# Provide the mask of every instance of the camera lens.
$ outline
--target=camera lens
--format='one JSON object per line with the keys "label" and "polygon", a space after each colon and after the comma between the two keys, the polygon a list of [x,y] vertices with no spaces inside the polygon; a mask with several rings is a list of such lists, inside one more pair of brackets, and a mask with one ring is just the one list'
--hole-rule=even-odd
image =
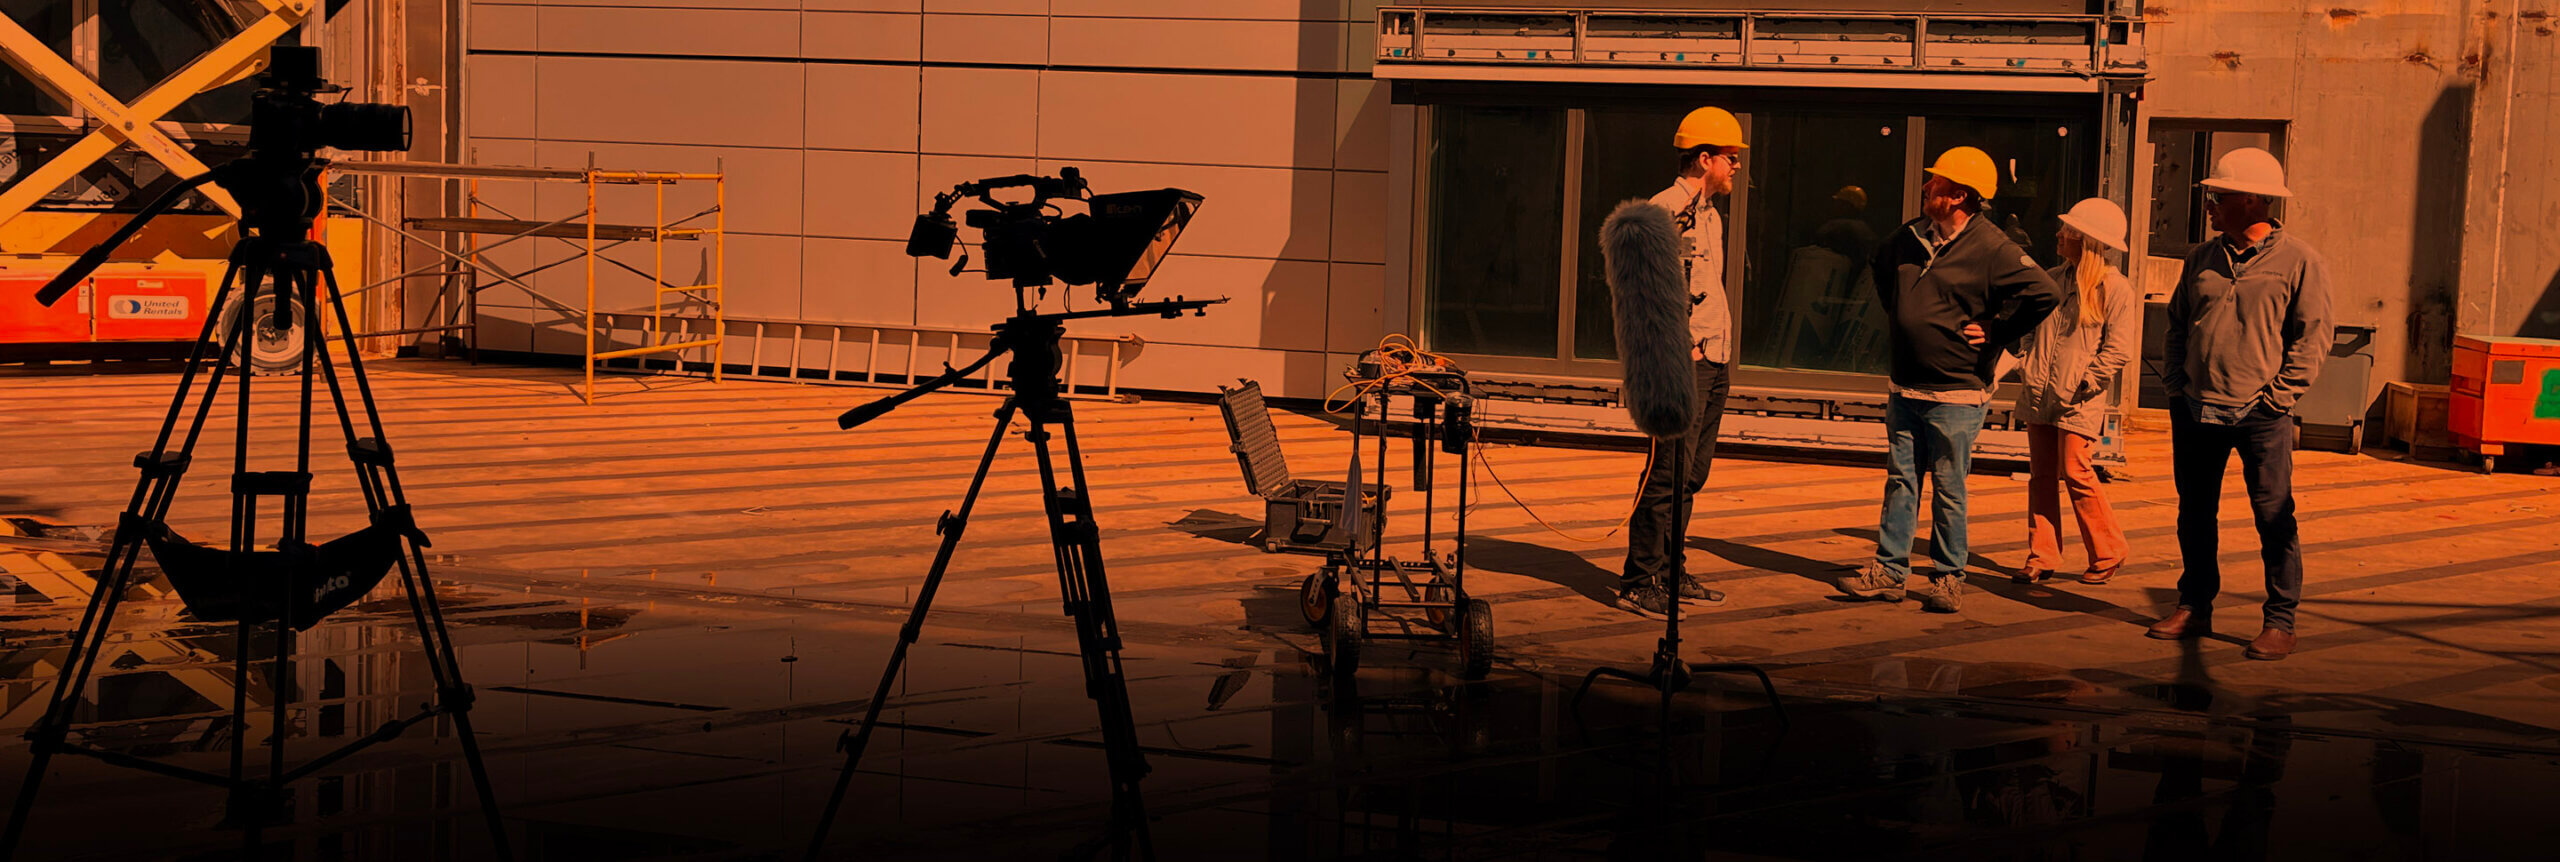
{"label": "camera lens", "polygon": [[374,103],[340,102],[324,105],[322,116],[323,143],[327,146],[346,151],[403,152],[410,148],[412,131],[411,114],[406,106]]}

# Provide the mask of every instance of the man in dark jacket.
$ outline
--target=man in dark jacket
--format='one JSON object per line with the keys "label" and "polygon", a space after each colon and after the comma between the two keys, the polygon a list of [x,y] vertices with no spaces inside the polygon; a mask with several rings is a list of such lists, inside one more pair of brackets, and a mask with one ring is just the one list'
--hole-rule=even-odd
{"label": "man in dark jacket", "polygon": [[1841,591],[1859,598],[1900,601],[1904,596],[1924,468],[1933,483],[1931,591],[1920,596],[1924,609],[1941,613],[1959,612],[1962,578],[1968,558],[1965,485],[1972,446],[1983,424],[1998,357],[2007,346],[2029,334],[2058,303],[2060,291],[2038,264],[1979,212],[1996,190],[1997,172],[1989,156],[1976,148],[1956,147],[1938,158],[1923,189],[1923,216],[1886,239],[1874,262],[1874,278],[1890,335],[1891,379],[1886,418],[1888,469],[1875,560],[1836,581]]}
{"label": "man in dark jacket", "polygon": [[2239,455],[2261,548],[2265,588],[2262,630],[2243,652],[2250,660],[2282,660],[2296,649],[2295,620],[2305,578],[2291,483],[2296,424],[2291,410],[2313,383],[2332,346],[2331,305],[2325,259],[2305,241],[2286,232],[2272,214],[2273,202],[2290,195],[2279,160],[2260,148],[2239,148],[2224,155],[2202,185],[2209,191],[2207,214],[2220,234],[2190,252],[2168,305],[2162,383],[2171,399],[2173,469],[2179,501],[2178,534],[2184,564],[2177,608],[2147,631],[2155,639],[2194,639],[2211,634],[2214,602],[2219,593],[2219,504],[2227,466],[2235,450]]}

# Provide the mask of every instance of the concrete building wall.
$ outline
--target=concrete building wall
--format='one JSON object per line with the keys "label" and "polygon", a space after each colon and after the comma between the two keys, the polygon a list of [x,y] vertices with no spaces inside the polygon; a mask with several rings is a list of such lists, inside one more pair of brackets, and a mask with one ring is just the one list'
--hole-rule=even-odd
{"label": "concrete building wall", "polygon": [[2560,159],[2560,85],[2560,62],[2555,62],[2555,50],[2560,50],[2560,17],[2547,3],[2473,2],[2468,15],[2477,59],[2477,101],[2469,150],[2473,168],[2467,187],[2466,235],[2461,300],[2455,318],[2463,334],[2560,338],[2560,185],[2548,176]]}
{"label": "concrete building wall", "polygon": [[[2454,299],[2461,274],[2468,115],[2479,69],[2465,48],[2470,32],[2463,0],[2404,0],[2357,9],[2271,0],[2223,0],[2208,2],[2147,4],[2148,59],[2154,80],[2144,91],[2145,113],[2153,123],[2174,119],[2281,120],[2289,185],[2297,196],[2282,207],[2287,229],[2323,252],[2331,265],[2337,322],[2376,327],[2374,388],[2389,380],[2444,381],[2448,370]],[[2173,279],[2176,261],[2153,259]]]}
{"label": "concrete building wall", "polygon": [[[1320,0],[466,0],[463,157],[478,163],[729,171],[732,316],[977,328],[1007,312],[1007,288],[900,252],[911,217],[954,181],[1078,165],[1101,192],[1176,184],[1209,199],[1149,295],[1233,296],[1205,318],[1094,321],[1084,331],[1138,333],[1148,345],[1125,359],[1123,385],[1200,390],[1240,375],[1301,398],[1327,392],[1342,358],[1408,326],[1408,273],[1388,271],[1411,228],[1412,116],[1368,76],[1373,2]],[[2375,327],[2373,399],[2384,380],[2444,381],[2454,331],[2560,336],[2560,190],[2542,180],[2560,75],[2551,58],[2556,18],[2525,0],[2397,0],[2341,6],[2254,0],[2145,3],[2150,70],[2141,113],[2151,120],[2277,121],[2297,197],[2284,208],[2289,227],[2331,260],[2339,322]],[[578,328],[524,291],[501,287],[484,294],[483,347],[575,354]],[[574,188],[488,192],[554,218]],[[645,305],[645,282],[605,271],[600,306]],[[551,297],[576,302],[575,272],[555,269],[536,282]],[[704,200],[680,194],[669,210],[689,212]],[[515,262],[556,259],[559,246]]]}
{"label": "concrete building wall", "polygon": [[[717,0],[473,0],[466,11],[466,156],[475,163],[664,170],[725,170],[729,176],[728,314],[738,317],[982,328],[1010,312],[1011,289],[972,272],[953,278],[947,260],[910,260],[901,249],[914,216],[957,181],[1078,166],[1098,193],[1178,185],[1208,200],[1146,295],[1234,298],[1203,317],[1094,320],[1083,331],[1140,334],[1147,345],[1125,358],[1122,386],[1202,390],[1245,375],[1286,396],[1322,396],[1334,355],[1370,347],[1384,330],[1389,102],[1365,70],[1374,4],[1333,0]],[[577,353],[579,329],[524,290],[504,286],[484,292],[482,348]],[[483,192],[555,218],[583,191],[566,184]],[[645,306],[647,281],[609,273],[599,278],[601,307]],[[579,302],[575,267],[544,273],[534,285],[552,299]],[[1090,289],[1052,287],[1051,308],[1066,294],[1089,308]],[[668,211],[693,213],[708,198],[678,194]],[[512,261],[554,260],[568,249],[556,244]],[[670,271],[708,268],[696,249]],[[611,207],[648,204],[625,195]]]}

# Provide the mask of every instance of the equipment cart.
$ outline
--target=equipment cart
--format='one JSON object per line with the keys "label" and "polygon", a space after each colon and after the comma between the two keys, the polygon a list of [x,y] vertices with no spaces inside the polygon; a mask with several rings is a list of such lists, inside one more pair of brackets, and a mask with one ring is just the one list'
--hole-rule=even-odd
{"label": "equipment cart", "polygon": [[[1356,671],[1364,645],[1378,639],[1454,641],[1464,679],[1481,679],[1490,671],[1492,646],[1490,605],[1466,593],[1463,560],[1474,432],[1472,399],[1464,373],[1451,369],[1377,375],[1375,364],[1363,363],[1348,372],[1362,392],[1354,397],[1352,466],[1346,482],[1293,479],[1288,473],[1257,382],[1222,389],[1220,405],[1250,491],[1267,501],[1261,544],[1266,551],[1322,555],[1326,561],[1301,583],[1299,603],[1303,618],[1324,635],[1324,649],[1336,674]],[[1413,488],[1424,493],[1421,559],[1411,561],[1386,554],[1383,541],[1390,437],[1406,437],[1412,445]],[[1445,556],[1436,545],[1436,460],[1439,453],[1456,454],[1459,466],[1455,543]],[[1399,401],[1406,406],[1412,422],[1399,430],[1392,421]]]}

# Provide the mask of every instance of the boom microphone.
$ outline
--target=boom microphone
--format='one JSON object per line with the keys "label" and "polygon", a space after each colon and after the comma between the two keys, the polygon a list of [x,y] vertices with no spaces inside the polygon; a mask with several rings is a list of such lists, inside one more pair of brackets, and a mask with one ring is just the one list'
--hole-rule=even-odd
{"label": "boom microphone", "polygon": [[1667,209],[1640,198],[1620,203],[1601,225],[1600,241],[1614,314],[1616,340],[1622,367],[1621,399],[1639,431],[1658,438],[1679,436],[1688,430],[1697,396],[1688,324],[1690,307],[1680,255],[1681,238]]}

